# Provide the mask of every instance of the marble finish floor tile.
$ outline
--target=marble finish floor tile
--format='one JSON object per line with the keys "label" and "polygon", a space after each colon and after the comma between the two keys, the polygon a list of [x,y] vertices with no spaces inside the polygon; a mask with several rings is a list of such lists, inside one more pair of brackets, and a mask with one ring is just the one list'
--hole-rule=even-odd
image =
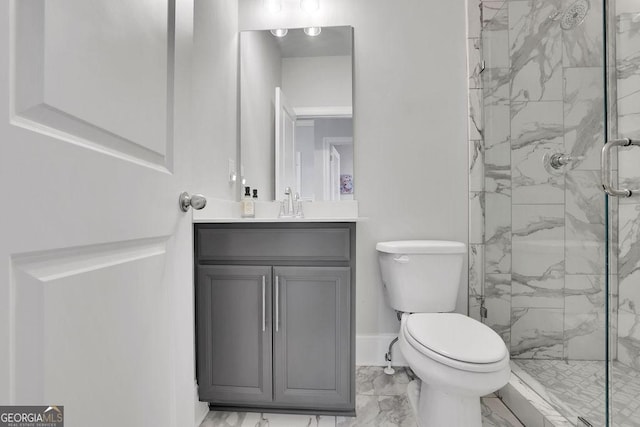
{"label": "marble finish floor tile", "polygon": [[410,380],[404,368],[397,368],[394,375],[388,375],[383,373],[383,367],[373,366],[360,366],[356,368],[356,394],[361,395],[405,395],[407,387]]}
{"label": "marble finish floor tile", "polygon": [[[544,392],[546,400],[561,413],[574,422],[578,415],[584,417],[591,423],[596,426],[604,425],[605,413],[605,366],[603,361],[524,360],[514,360],[514,362],[541,384],[545,388]],[[613,426],[640,426],[640,401],[637,397],[640,393],[640,372],[618,362],[614,362],[612,371],[613,385],[612,392]]]}
{"label": "marble finish floor tile", "polygon": [[486,397],[481,399],[481,407],[483,420],[482,421],[483,427],[525,427],[504,404],[498,397]]}
{"label": "marble finish floor tile", "polygon": [[[416,427],[415,418],[406,394],[407,385],[410,380],[404,368],[396,368],[396,373],[391,376],[384,374],[382,367],[362,366],[356,368],[356,417],[341,417],[306,415],[286,415],[282,414],[211,411],[199,427],[356,427]],[[482,423],[483,427],[524,427],[495,394],[481,399]]]}

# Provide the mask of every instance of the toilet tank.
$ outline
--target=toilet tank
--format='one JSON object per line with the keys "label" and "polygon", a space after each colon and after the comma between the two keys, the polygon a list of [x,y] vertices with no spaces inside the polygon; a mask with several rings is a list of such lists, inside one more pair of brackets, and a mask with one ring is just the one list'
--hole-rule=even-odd
{"label": "toilet tank", "polygon": [[412,240],[408,241],[399,241],[381,242],[376,245],[383,285],[388,302],[393,309],[403,312],[450,312],[455,309],[466,248],[465,244],[460,242],[429,240]]}

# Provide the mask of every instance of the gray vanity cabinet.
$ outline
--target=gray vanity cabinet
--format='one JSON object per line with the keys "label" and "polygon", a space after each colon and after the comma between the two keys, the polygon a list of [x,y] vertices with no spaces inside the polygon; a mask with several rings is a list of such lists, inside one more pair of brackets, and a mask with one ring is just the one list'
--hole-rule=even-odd
{"label": "gray vanity cabinet", "polygon": [[198,375],[199,395],[202,400],[233,403],[252,402],[270,402],[272,398],[271,367],[272,363],[271,302],[271,266],[221,266],[205,265],[198,267],[196,294],[197,308],[198,372],[207,375]]}
{"label": "gray vanity cabinet", "polygon": [[275,304],[278,310],[274,336],[274,400],[288,406],[349,409],[350,387],[350,267],[274,267],[274,275],[277,287]]}
{"label": "gray vanity cabinet", "polygon": [[197,374],[200,399],[219,409],[241,409],[346,414],[353,414],[355,407],[355,381],[353,292],[355,268],[355,225],[351,223],[291,223],[287,224],[199,224],[195,225]]}

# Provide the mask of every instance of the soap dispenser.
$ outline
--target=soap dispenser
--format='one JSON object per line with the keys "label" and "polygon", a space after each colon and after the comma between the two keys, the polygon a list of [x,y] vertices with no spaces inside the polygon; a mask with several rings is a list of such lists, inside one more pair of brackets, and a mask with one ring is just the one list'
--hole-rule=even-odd
{"label": "soap dispenser", "polygon": [[241,216],[244,218],[255,218],[255,206],[254,201],[251,196],[250,187],[246,185],[245,189],[245,193],[243,198],[241,202]]}

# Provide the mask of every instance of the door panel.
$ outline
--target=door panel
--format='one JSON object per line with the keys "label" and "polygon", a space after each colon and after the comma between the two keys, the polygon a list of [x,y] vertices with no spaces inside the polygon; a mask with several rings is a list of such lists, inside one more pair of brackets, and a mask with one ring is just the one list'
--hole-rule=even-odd
{"label": "door panel", "polygon": [[147,1],[142,2],[69,0],[52,2],[30,0],[12,2],[14,12],[12,52],[15,56],[13,75],[12,121],[33,131],[54,135],[58,138],[111,153],[116,156],[172,170],[171,158],[173,135],[173,73],[175,54],[173,35],[175,31],[175,1]]}
{"label": "door panel", "polygon": [[279,403],[294,406],[313,405],[319,409],[331,405],[334,410],[342,404],[348,410],[350,397],[350,382],[349,363],[344,363],[350,354],[350,302],[349,298],[350,280],[350,267],[274,267],[274,275],[277,279],[277,299],[274,304],[279,304],[278,317],[274,322],[278,321],[279,326],[274,335],[274,383],[275,400]]}
{"label": "door panel", "polygon": [[271,267],[241,266],[198,266],[197,308],[198,330],[198,374],[199,394],[201,399],[217,403],[232,404],[246,402],[272,402],[271,374],[272,348],[271,305]]}
{"label": "door panel", "polygon": [[295,125],[297,117],[294,111],[280,87],[275,87],[275,139],[276,143],[275,156],[275,198],[277,199],[284,195],[285,187],[291,187],[295,192],[300,190],[293,187],[297,183],[295,162],[296,158],[295,133]]}
{"label": "door panel", "polygon": [[77,1],[18,0],[0,4],[0,20],[6,24],[0,32],[0,99],[9,101],[0,104],[0,191],[14,201],[1,210],[0,234],[0,404],[65,404],[66,426],[113,426],[111,417],[95,416],[108,408],[117,408],[118,425],[186,426],[194,424],[193,305],[191,220],[177,208],[177,195],[187,188],[189,105],[193,5],[189,1],[131,2],[105,0]]}

